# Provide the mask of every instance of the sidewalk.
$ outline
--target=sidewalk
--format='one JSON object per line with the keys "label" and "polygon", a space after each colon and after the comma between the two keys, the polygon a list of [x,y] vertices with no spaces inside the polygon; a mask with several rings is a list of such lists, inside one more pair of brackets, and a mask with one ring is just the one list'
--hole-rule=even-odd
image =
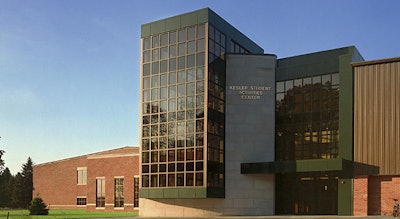
{"label": "sidewalk", "polygon": [[[348,216],[326,215],[304,215],[300,216],[296,215],[279,215],[275,216],[222,216],[210,218],[206,217],[189,217],[191,218],[185,217],[187,218],[179,217],[133,217],[113,218],[116,219],[384,219],[395,218],[392,216]],[[91,218],[94,219],[101,219],[99,218]]]}

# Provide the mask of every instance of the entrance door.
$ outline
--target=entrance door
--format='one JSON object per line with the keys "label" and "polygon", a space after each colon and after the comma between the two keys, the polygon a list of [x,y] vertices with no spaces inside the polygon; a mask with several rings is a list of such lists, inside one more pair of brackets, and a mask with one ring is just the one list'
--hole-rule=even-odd
{"label": "entrance door", "polygon": [[337,215],[337,180],[333,177],[321,177],[313,176],[315,177],[283,176],[282,175],[277,177],[277,208],[276,210],[278,214],[314,215]]}

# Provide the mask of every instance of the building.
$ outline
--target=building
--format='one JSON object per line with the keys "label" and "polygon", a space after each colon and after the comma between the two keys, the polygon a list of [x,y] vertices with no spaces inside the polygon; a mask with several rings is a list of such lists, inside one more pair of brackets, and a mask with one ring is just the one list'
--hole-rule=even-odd
{"label": "building", "polygon": [[265,54],[263,49],[211,10],[207,8],[142,25],[141,30],[141,67],[140,212],[140,216],[173,217],[231,215],[318,214],[348,215],[385,214],[392,209],[391,195],[400,197],[398,190],[385,190],[388,185],[399,185],[400,165],[395,162],[400,151],[399,130],[399,59],[380,60],[365,62],[358,50],[353,46],[278,59],[276,55]]}
{"label": "building", "polygon": [[354,215],[378,214],[385,215],[391,215],[393,207],[393,199],[400,199],[400,193],[399,189],[400,183],[400,166],[398,161],[400,158],[400,58],[390,58],[386,59],[353,63],[354,85],[354,161],[365,163],[379,167],[379,174],[359,176],[354,179]]}
{"label": "building", "polygon": [[139,172],[139,149],[136,147],[123,147],[115,149],[71,158],[35,165],[33,167],[33,187],[34,185],[33,197],[40,196],[51,209],[85,209],[89,211],[137,211],[139,202],[138,200]]}
{"label": "building", "polygon": [[[274,174],[261,175],[256,177],[240,174],[240,162],[273,160],[274,112],[274,94],[271,89],[274,85],[274,71],[277,58],[273,55],[250,55],[263,54],[264,50],[208,8],[198,11],[143,25],[141,35],[142,46],[141,71],[141,164],[140,216],[205,216],[225,214],[273,214],[274,190]],[[237,78],[229,77],[227,62],[232,63],[232,68],[238,59],[248,60],[252,73],[240,65],[236,66],[241,69],[232,69]],[[252,76],[251,81],[246,77],[247,84],[255,87],[250,94],[250,89],[241,94],[244,85],[241,80],[243,70]],[[258,130],[268,128],[267,134],[249,135],[237,135],[239,123],[243,132],[253,134]],[[248,98],[259,98],[257,104],[249,105],[241,101],[241,97]],[[259,127],[247,127],[255,123],[243,124],[244,114],[257,123]],[[242,154],[250,151],[242,145],[245,144],[254,149],[243,159]],[[263,114],[265,119],[260,119],[258,114],[247,114],[246,110]],[[271,142],[268,148],[263,147],[264,141]],[[257,200],[256,209],[250,200]],[[231,53],[239,53],[243,55],[226,55]],[[232,119],[231,114],[236,114],[236,120]],[[229,90],[231,94],[226,93],[229,86],[233,86]],[[227,103],[231,97],[233,102]],[[253,183],[253,188],[248,187]],[[260,189],[266,192],[260,193]]]}

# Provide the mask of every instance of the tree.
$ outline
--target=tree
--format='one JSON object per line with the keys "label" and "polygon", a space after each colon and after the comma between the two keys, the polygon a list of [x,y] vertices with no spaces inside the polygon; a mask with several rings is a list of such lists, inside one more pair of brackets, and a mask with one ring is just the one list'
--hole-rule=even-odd
{"label": "tree", "polygon": [[33,187],[33,180],[32,176],[33,170],[33,163],[30,157],[29,156],[26,163],[22,165],[22,171],[17,173],[17,174],[14,179],[12,192],[11,195],[12,199],[12,203],[14,207],[25,208],[28,206],[32,199]]}
{"label": "tree", "polygon": [[29,206],[30,215],[48,215],[48,210],[45,203],[44,202],[42,198],[38,197],[35,197],[31,202]]}
{"label": "tree", "polygon": [[24,190],[23,187],[24,187],[23,182],[22,176],[20,172],[18,172],[14,177],[12,185],[11,200],[12,207],[17,208],[22,208],[26,207],[26,204],[24,207],[23,199],[23,195],[22,197],[23,191]]}
{"label": "tree", "polygon": [[25,206],[30,203],[31,199],[32,201],[33,185],[33,162],[31,158],[29,156],[27,160],[27,161],[22,167],[22,171],[21,176],[22,174],[24,188],[23,189],[23,196],[22,194],[23,199],[23,203],[25,203]]}
{"label": "tree", "polygon": [[[3,159],[2,158],[3,154],[4,156],[5,151],[1,149],[0,150],[0,172],[1,174],[4,169],[4,165],[5,163]],[[0,138],[1,140],[1,135]]]}
{"label": "tree", "polygon": [[[0,172],[1,174],[5,167],[4,164],[5,166],[5,162],[2,158],[2,157],[5,153],[5,151],[0,149]],[[1,140],[1,135],[0,138]]]}
{"label": "tree", "polygon": [[4,168],[6,169],[1,173],[0,174],[0,208],[3,207],[11,207],[11,197],[12,189],[13,177],[9,169],[8,168]]}
{"label": "tree", "polygon": [[3,154],[4,156],[5,151],[4,150],[0,150],[0,173],[2,173],[2,170],[3,172],[5,162],[4,161],[2,158]]}

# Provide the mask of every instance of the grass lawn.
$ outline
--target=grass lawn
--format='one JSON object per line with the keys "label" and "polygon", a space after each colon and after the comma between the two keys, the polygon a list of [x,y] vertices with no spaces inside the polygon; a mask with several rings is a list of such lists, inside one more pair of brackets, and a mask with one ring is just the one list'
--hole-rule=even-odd
{"label": "grass lawn", "polygon": [[47,215],[29,215],[29,211],[27,210],[0,209],[0,219],[6,219],[9,211],[9,219],[54,219],[52,218],[61,219],[66,219],[89,218],[104,218],[127,217],[135,217],[139,215],[134,212],[88,212],[85,210],[62,210],[50,209],[49,214]]}

